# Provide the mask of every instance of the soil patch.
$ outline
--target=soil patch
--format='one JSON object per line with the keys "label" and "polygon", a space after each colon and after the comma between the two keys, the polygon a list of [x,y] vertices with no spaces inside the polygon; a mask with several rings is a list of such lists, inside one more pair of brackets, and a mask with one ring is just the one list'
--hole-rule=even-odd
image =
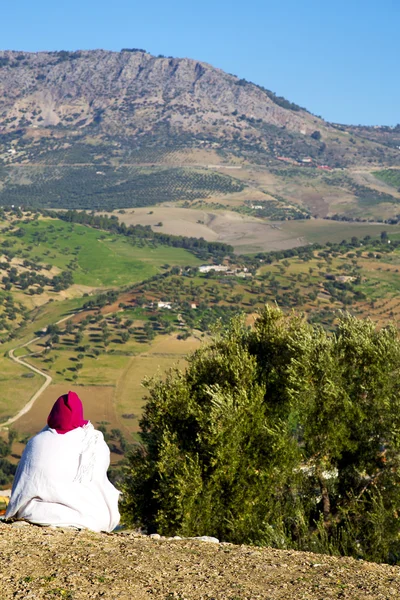
{"label": "soil patch", "polygon": [[1,600],[12,600],[66,598],[73,600],[104,598],[108,600],[164,600],[168,599],[195,600],[286,600],[371,599],[386,599],[400,597],[400,568],[316,554],[225,544],[216,544],[191,540],[155,540],[133,533],[99,534],[37,527],[0,524],[0,555],[3,567],[0,573]]}
{"label": "soil patch", "polygon": [[329,212],[329,204],[324,198],[321,194],[315,193],[303,193],[301,196],[302,203],[310,209],[311,213],[320,217],[326,217]]}

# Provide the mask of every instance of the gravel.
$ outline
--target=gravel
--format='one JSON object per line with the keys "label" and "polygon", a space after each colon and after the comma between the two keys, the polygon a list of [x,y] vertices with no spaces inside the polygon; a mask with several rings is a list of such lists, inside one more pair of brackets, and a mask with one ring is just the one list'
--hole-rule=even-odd
{"label": "gravel", "polygon": [[258,599],[325,600],[333,598],[352,599],[400,599],[400,568],[322,555],[219,543],[215,539],[176,539],[145,536],[128,530],[110,534],[97,534],[93,532],[39,527],[16,522],[12,524],[0,523],[0,600],[14,599],[18,600],[62,598],[72,600],[88,599],[133,600],[151,599],[156,600],[254,600]]}

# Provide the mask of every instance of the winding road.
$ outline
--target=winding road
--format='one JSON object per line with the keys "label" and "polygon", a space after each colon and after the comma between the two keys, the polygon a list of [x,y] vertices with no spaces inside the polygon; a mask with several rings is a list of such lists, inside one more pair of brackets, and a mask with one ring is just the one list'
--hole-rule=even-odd
{"label": "winding road", "polygon": [[[36,337],[22,345],[10,350],[9,355],[10,359],[19,364],[44,377],[45,381],[39,389],[34,394],[30,399],[16,415],[5,422],[0,424],[0,429],[7,427],[16,421],[30,410],[36,401],[44,391],[52,382],[52,378],[51,376],[23,360],[24,357],[17,357],[13,354],[17,349],[26,347],[40,339],[40,337]],[[74,313],[56,322],[57,325],[73,317]]]}
{"label": "winding road", "polygon": [[28,346],[32,343],[36,341],[41,338],[34,338],[22,346],[19,346],[9,351],[9,356],[13,361],[26,367],[32,371],[46,378],[43,384],[17,414],[9,419],[4,423],[0,424],[0,428],[4,428],[7,427],[16,421],[30,410],[36,401],[47,387],[49,386],[52,381],[52,377],[35,367],[26,362],[22,358],[14,356],[14,352],[19,348],[22,348]]}

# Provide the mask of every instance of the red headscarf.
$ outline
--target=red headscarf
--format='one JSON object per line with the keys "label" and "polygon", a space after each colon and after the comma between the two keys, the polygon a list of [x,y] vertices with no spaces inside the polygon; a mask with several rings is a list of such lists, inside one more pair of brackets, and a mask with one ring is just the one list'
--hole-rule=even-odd
{"label": "red headscarf", "polygon": [[74,429],[82,426],[88,423],[88,421],[83,419],[83,408],[81,400],[75,392],[68,391],[68,393],[59,397],[52,408],[47,421],[49,427],[56,430],[60,434],[64,434]]}

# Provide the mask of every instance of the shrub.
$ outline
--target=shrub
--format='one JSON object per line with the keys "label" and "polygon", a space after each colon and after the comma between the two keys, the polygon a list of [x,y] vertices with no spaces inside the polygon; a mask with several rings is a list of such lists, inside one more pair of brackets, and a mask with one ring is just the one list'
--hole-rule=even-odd
{"label": "shrub", "polygon": [[148,396],[141,424],[144,445],[137,447],[130,456],[125,479],[123,513],[125,521],[163,534],[214,535],[226,541],[344,554],[371,560],[396,562],[400,555],[398,511],[400,507],[400,408],[398,376],[400,365],[400,345],[395,328],[376,330],[372,322],[343,315],[333,335],[295,315],[285,316],[279,309],[266,308],[251,331],[236,317],[227,331],[218,333],[213,340],[189,357],[187,371],[171,370],[165,381],[154,379],[147,382]]}

